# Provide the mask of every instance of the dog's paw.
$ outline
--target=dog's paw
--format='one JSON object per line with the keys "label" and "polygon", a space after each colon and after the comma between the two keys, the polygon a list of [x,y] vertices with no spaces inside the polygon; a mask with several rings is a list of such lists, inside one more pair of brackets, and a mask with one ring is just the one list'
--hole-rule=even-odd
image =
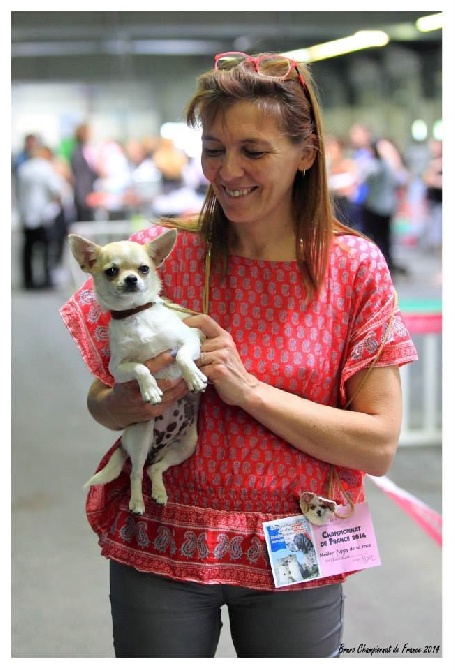
{"label": "dog's paw", "polygon": [[157,387],[151,387],[142,390],[142,395],[144,402],[152,404],[158,404],[162,401],[163,392]]}
{"label": "dog's paw", "polygon": [[200,392],[205,390],[207,386],[208,381],[206,376],[197,368],[186,380],[190,391],[195,392]]}
{"label": "dog's paw", "polygon": [[129,509],[132,513],[140,515],[143,515],[145,511],[145,507],[144,502],[142,497],[140,498],[131,497],[129,503]]}
{"label": "dog's paw", "polygon": [[158,504],[165,505],[167,502],[168,498],[167,493],[165,489],[160,487],[155,487],[152,491],[151,496]]}

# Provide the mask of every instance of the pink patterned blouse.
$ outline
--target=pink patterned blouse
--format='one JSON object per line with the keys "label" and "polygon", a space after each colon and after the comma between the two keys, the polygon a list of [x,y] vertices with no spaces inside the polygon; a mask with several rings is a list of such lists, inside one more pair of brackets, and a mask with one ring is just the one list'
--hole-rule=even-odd
{"label": "pink patterned blouse", "polygon": [[[294,448],[269,431],[241,409],[225,405],[210,385],[202,397],[198,427],[199,438],[196,453],[181,465],[169,468],[164,477],[170,501],[162,507],[150,498],[150,480],[144,476],[145,515],[137,516],[129,513],[129,460],[117,481],[89,489],[86,505],[87,516],[105,557],[170,578],[201,583],[222,583],[266,590],[275,590],[266,550],[262,522],[299,513],[299,496],[306,489],[327,497],[330,465]],[[385,335],[394,305],[394,290],[385,261],[377,247],[365,239],[350,234],[335,238],[323,288],[318,297],[307,304],[296,262],[259,261],[231,255],[227,279],[211,269],[209,314],[232,335],[247,370],[264,382],[324,405],[343,407],[346,401],[345,384],[352,375],[370,365]],[[59,310],[91,373],[110,386],[114,382],[109,373],[108,314],[103,312],[95,300],[91,277]],[[180,231],[174,250],[162,266],[163,296],[198,313],[203,309],[205,248],[196,234]],[[403,365],[417,359],[416,350],[397,307],[377,366]],[[364,500],[363,472],[337,467],[338,481],[356,503]],[[345,574],[286,587],[295,590],[344,581]],[[153,226],[136,234],[134,240],[144,243],[164,230],[160,226]],[[331,492],[338,503],[346,504],[341,490]],[[118,445],[118,440],[101,460],[99,470]]]}

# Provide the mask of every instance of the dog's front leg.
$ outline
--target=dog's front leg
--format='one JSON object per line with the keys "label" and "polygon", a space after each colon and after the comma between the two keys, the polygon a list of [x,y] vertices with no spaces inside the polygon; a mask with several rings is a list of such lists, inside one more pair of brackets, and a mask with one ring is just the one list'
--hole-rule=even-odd
{"label": "dog's front leg", "polygon": [[135,378],[139,385],[143,401],[152,404],[160,404],[163,394],[151,372],[144,364],[132,361],[125,361],[109,368],[117,382],[125,382]]}
{"label": "dog's front leg", "polygon": [[199,343],[188,342],[182,345],[176,354],[176,362],[179,367],[186,382],[190,390],[196,392],[203,391],[207,385],[207,378],[197,366],[194,361],[194,359],[199,357],[200,353]]}
{"label": "dog's front leg", "polygon": [[129,507],[130,511],[137,514],[143,514],[145,510],[145,506],[142,491],[143,471],[147,456],[152,444],[154,428],[154,420],[133,424],[125,429],[122,436],[122,447],[129,453],[131,461],[131,489]]}

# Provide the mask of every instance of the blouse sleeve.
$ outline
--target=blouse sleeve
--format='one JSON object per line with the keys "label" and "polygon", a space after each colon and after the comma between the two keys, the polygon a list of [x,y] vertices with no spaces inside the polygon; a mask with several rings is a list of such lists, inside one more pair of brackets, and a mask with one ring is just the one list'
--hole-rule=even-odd
{"label": "blouse sleeve", "polygon": [[[97,301],[93,286],[93,281],[90,276],[78,291],[77,290],[59,310],[60,316],[77,346],[85,363],[92,374],[108,386],[113,386],[114,380],[108,369],[110,356],[109,339],[109,328],[110,314],[102,310]],[[132,235],[131,239],[143,244],[166,230],[158,224]]]}
{"label": "blouse sleeve", "polygon": [[358,372],[367,368],[371,365],[375,367],[402,366],[418,359],[417,350],[403,321],[396,292],[386,263],[380,251],[368,241],[359,243],[363,249],[353,282],[354,289],[352,299],[352,315],[350,331],[341,378],[340,396],[341,406],[346,405],[346,381]]}

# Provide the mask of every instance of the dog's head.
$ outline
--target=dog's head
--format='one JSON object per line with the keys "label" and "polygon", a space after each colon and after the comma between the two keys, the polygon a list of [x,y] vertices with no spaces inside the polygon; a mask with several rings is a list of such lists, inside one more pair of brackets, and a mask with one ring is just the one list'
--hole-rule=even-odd
{"label": "dog's head", "polygon": [[316,525],[323,525],[328,523],[333,519],[336,508],[336,503],[331,500],[323,498],[311,492],[303,492],[300,497],[300,507],[302,512],[308,519],[312,523]]}
{"label": "dog's head", "polygon": [[151,241],[143,245],[129,240],[109,243],[105,246],[101,246],[78,235],[70,234],[68,238],[71,251],[82,270],[93,276],[94,288],[100,305],[107,310],[121,310],[133,308],[154,300],[159,296],[161,289],[161,282],[156,270],[170,253],[175,244],[177,233],[176,229],[170,229]]}

